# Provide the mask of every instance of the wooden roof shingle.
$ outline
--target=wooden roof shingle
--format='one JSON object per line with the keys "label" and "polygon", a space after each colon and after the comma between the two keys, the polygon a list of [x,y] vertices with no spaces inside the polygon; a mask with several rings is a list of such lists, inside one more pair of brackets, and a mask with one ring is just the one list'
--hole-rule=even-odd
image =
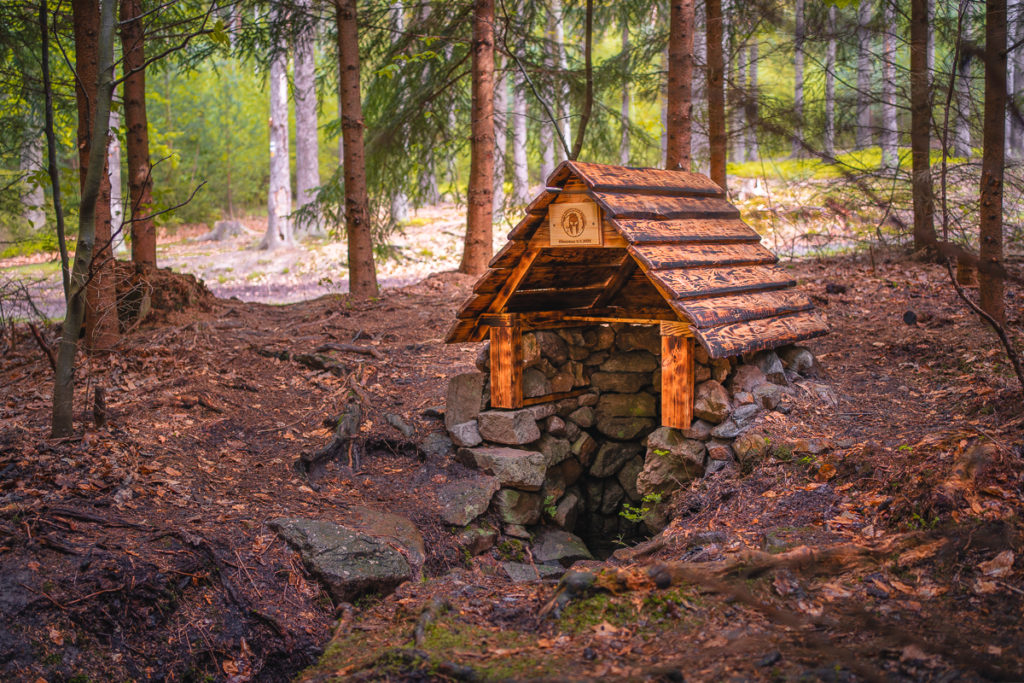
{"label": "wooden roof shingle", "polygon": [[[687,172],[566,161],[552,173],[543,192],[531,202],[522,221],[509,233],[509,241],[495,256],[460,311],[446,339],[449,343],[482,340],[488,328],[479,318],[488,313],[560,311],[580,315],[599,310],[605,316],[619,312],[623,318],[635,317],[635,311],[660,307],[662,319],[675,317],[690,324],[693,334],[713,358],[720,358],[779,346],[826,334],[828,327],[805,295],[795,291],[795,280],[776,264],[777,258],[760,243],[760,236],[740,219],[739,210],[727,201],[723,190],[705,176]],[[548,208],[563,193],[584,194],[602,208],[606,247],[549,247],[546,242]]]}

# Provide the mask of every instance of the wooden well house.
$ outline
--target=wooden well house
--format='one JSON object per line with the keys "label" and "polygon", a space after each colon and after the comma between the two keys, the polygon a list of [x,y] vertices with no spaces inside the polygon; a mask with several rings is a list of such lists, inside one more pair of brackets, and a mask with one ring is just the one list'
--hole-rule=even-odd
{"label": "wooden well house", "polygon": [[827,333],[827,327],[807,297],[796,291],[794,278],[776,265],[778,259],[760,243],[760,236],[740,219],[740,211],[726,200],[723,190],[702,174],[565,161],[552,173],[543,192],[527,206],[526,214],[474,287],[473,294],[461,307],[446,339],[449,344],[490,339],[491,407],[510,409],[563,398],[587,390],[523,399],[522,336],[524,331],[602,323],[659,324],[662,337],[662,425],[687,429],[692,422],[694,393],[694,339],[701,344],[711,358],[724,358],[786,345]]}

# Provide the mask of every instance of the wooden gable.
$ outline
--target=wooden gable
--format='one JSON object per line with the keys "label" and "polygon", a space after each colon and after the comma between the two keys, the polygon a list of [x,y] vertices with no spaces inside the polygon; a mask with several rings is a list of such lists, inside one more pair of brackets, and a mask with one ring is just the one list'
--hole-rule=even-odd
{"label": "wooden gable", "polygon": [[[760,236],[742,221],[738,210],[727,201],[723,191],[704,175],[659,169],[641,169],[580,162],[564,162],[553,172],[544,191],[526,208],[526,213],[458,313],[446,340],[450,343],[483,340],[499,314],[520,314],[527,325],[556,321],[612,320],[681,323],[715,359],[781,346],[827,333],[827,326],[807,298],[795,290],[795,280],[775,264],[778,259],[760,244]],[[550,205],[587,203],[597,204],[602,238],[599,245],[551,246]]]}

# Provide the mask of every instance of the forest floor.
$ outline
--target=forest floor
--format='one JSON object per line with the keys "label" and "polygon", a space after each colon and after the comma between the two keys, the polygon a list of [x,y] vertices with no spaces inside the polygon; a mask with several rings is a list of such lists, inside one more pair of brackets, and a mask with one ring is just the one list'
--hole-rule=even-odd
{"label": "forest floor", "polygon": [[[448,377],[472,368],[477,345],[444,345],[441,338],[474,279],[444,272],[361,303],[336,294],[285,306],[209,297],[131,333],[113,355],[81,359],[74,439],[49,438],[51,369],[39,348],[21,328],[0,366],[0,678],[7,680],[227,680],[430,679],[835,680],[1024,680],[1024,445],[1024,401],[994,335],[959,303],[940,267],[877,254],[873,260],[847,258],[787,264],[830,321],[833,333],[812,343],[829,390],[795,398],[792,414],[765,422],[773,452],[747,471],[728,470],[692,484],[673,498],[673,522],[655,542],[618,553],[595,585],[560,610],[542,610],[560,590],[554,582],[511,583],[501,570],[499,552],[468,559],[439,515],[438,486],[466,472],[448,456],[423,456],[416,444],[444,427],[429,408],[442,405]],[[404,515],[415,523],[427,543],[423,577],[385,598],[338,606],[266,523],[280,517],[340,518],[357,505]],[[353,393],[362,400],[367,456],[358,472],[338,465],[314,483],[297,473],[295,461],[327,444],[332,431],[324,425]],[[374,352],[333,352],[328,371],[269,356],[280,351],[308,354],[325,342],[355,343]],[[1014,284],[1007,295],[1012,328],[1020,342],[1024,291]],[[91,426],[92,389],[106,389],[107,426]],[[800,439],[814,442],[815,455],[793,456]],[[390,424],[389,413],[414,428],[410,438]],[[654,587],[644,568],[657,565],[664,580]]]}

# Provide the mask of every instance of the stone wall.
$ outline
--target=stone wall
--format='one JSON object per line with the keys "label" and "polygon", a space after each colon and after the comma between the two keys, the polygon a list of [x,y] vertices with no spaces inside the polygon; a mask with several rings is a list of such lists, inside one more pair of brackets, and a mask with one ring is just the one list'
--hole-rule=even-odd
{"label": "stone wall", "polygon": [[765,410],[786,410],[789,381],[816,369],[811,352],[799,347],[763,352],[747,358],[709,359],[698,344],[696,355],[695,421],[688,431],[660,427],[660,328],[619,324],[537,331],[524,334],[524,399],[584,389],[583,394],[516,410],[490,409],[488,377],[489,347],[485,344],[477,357],[477,372],[459,375],[450,380],[445,415],[446,427],[457,448],[457,460],[481,472],[470,488],[472,501],[456,504],[447,521],[462,525],[488,510],[506,535],[528,539],[537,525],[554,526],[579,536],[592,548],[616,541],[628,541],[660,529],[665,523],[664,513],[671,492],[695,478],[715,474],[765,446],[763,438],[743,436]]}

